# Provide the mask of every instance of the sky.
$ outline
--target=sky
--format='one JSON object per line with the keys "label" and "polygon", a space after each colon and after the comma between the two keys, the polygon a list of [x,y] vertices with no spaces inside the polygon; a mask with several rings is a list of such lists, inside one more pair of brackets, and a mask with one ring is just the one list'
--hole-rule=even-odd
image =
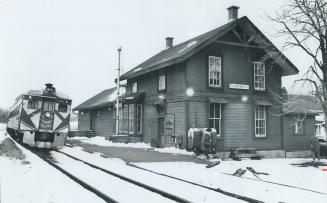
{"label": "sky", "polygon": [[[45,83],[51,82],[58,90],[67,94],[73,99],[73,106],[76,106],[87,99],[105,89],[113,87],[117,69],[118,57],[117,49],[122,46],[122,66],[124,73],[165,48],[165,36],[174,37],[174,44],[177,44],[227,23],[227,7],[234,5],[240,6],[239,17],[246,15],[278,47],[282,47],[282,40],[274,36],[276,25],[267,19],[266,14],[271,14],[279,10],[285,1],[276,0],[139,0],[23,0],[0,0],[0,108],[7,108],[11,106],[18,95],[30,89],[38,89],[43,88]],[[299,92],[292,87],[294,79],[298,78],[309,65],[312,61],[297,49],[288,50],[285,54],[300,70],[299,76],[289,76],[283,78],[283,85],[290,91]]]}

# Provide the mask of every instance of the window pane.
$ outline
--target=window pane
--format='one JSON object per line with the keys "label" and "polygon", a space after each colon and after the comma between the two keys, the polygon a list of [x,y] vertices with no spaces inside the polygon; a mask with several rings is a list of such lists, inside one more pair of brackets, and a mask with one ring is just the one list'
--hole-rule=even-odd
{"label": "window pane", "polygon": [[160,75],[159,78],[159,84],[158,87],[159,85],[159,90],[165,90],[165,75],[163,74],[164,75]]}
{"label": "window pane", "polygon": [[264,90],[265,88],[265,83],[264,85],[265,79],[265,67],[264,63],[260,62],[255,62],[254,65],[254,88],[258,90]]}
{"label": "window pane", "polygon": [[136,93],[137,91],[137,82],[134,82],[132,86],[132,93]]}
{"label": "window pane", "polygon": [[214,118],[214,112],[215,108],[214,110],[214,104],[210,104],[210,118]]}
{"label": "window pane", "polygon": [[66,106],[68,105],[63,104],[59,104],[58,107],[58,112],[63,112],[63,113],[67,112],[68,107]]}
{"label": "window pane", "polygon": [[35,100],[29,100],[28,103],[28,109],[38,109],[39,103],[39,101]]}
{"label": "window pane", "polygon": [[214,104],[215,106],[215,118],[220,118],[220,104]]}
{"label": "window pane", "polygon": [[216,119],[214,120],[215,122],[215,128],[217,132],[217,134],[220,134],[220,119]]}
{"label": "window pane", "polygon": [[214,123],[214,119],[209,119],[209,128],[215,128]]}

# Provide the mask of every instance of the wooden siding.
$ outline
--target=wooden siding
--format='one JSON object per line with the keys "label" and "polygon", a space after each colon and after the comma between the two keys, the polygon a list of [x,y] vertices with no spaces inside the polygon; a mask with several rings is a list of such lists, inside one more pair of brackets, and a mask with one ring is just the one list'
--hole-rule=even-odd
{"label": "wooden siding", "polygon": [[[281,90],[281,68],[277,65],[268,60],[265,64],[266,70],[266,91],[260,92],[254,91],[253,84],[253,62],[260,59],[264,54],[263,50],[251,48],[245,49],[239,46],[231,46],[213,43],[187,60],[186,65],[187,63],[186,75],[189,86],[193,88],[195,93],[194,96],[202,96],[208,93],[247,94],[263,96],[269,96],[270,91],[280,94]],[[207,88],[207,60],[210,55],[218,56],[222,57],[222,88]],[[240,84],[245,84],[250,86],[250,90],[243,90],[229,89],[229,83]]]}
{"label": "wooden siding", "polygon": [[94,124],[94,130],[98,136],[108,137],[114,134],[113,130],[114,122],[113,115],[113,111],[111,110],[106,109],[102,109],[96,111],[94,119],[95,119]]}
{"label": "wooden siding", "polygon": [[186,125],[185,117],[186,113],[185,112],[185,101],[182,101],[178,102],[171,102],[167,103],[167,114],[174,114],[175,116],[175,136],[183,136],[183,142],[185,148],[186,141],[185,143],[187,133],[185,123]]}
{"label": "wooden siding", "polygon": [[90,111],[84,111],[82,115],[81,112],[78,116],[78,130],[81,131],[85,131],[90,130]]}
{"label": "wooden siding", "polygon": [[296,118],[297,115],[285,115],[283,120],[284,136],[284,148],[286,151],[305,150],[310,150],[310,144],[311,138],[314,134],[315,128],[315,117],[310,115],[311,116],[307,115],[305,120],[304,123],[304,134],[302,135],[295,135],[294,132],[294,125]]}

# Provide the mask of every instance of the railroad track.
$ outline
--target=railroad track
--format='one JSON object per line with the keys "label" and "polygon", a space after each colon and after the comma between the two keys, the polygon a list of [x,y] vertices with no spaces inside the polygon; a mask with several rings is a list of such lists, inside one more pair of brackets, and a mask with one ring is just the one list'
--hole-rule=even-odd
{"label": "railroad track", "polygon": [[[138,181],[133,180],[129,178],[113,172],[107,170],[91,164],[77,158],[61,152],[57,150],[52,150],[51,153],[55,152],[63,154],[71,159],[81,162],[87,165],[91,168],[99,170],[111,176],[113,176],[129,183],[150,191],[157,194],[174,201],[182,203],[188,203],[192,202],[182,198],[164,191],[150,186],[145,184]],[[118,202],[118,201],[109,196],[90,184],[82,180],[67,170],[62,167],[46,153],[41,152],[43,151],[35,150],[30,148],[29,150],[31,151],[39,157],[58,170],[79,184],[105,201],[105,202],[114,203]]]}
{"label": "railroad track", "polygon": [[[168,199],[172,200],[176,202],[187,203],[192,202],[185,199],[157,188],[151,186],[130,178],[109,170],[105,169],[83,160],[61,151],[56,150],[52,150],[51,153],[40,150],[36,150],[26,146],[22,146],[35,154],[43,160],[70,178],[74,181],[82,186],[102,199],[106,202],[114,203],[119,202],[113,198],[102,192],[98,189],[90,184],[82,180],[75,175],[66,170],[62,167],[54,160],[50,154],[53,153],[59,153],[74,160],[82,163],[90,167],[101,171],[111,176],[113,176],[129,183],[137,186],[157,194]],[[248,202],[253,203],[261,203],[262,201],[250,198],[236,194],[224,191],[218,188],[213,188],[202,185],[192,182],[175,177],[164,175],[158,173],[157,175],[165,176],[179,181],[199,187],[219,193],[234,198]],[[132,164],[127,164],[129,167],[139,168]],[[151,171],[147,172],[155,173]],[[140,168],[139,169],[144,170]]]}
{"label": "railroad track", "polygon": [[[126,165],[135,168],[155,174],[169,178],[199,187],[229,196],[230,197],[242,200],[247,202],[254,203],[262,203],[263,201],[258,200],[240,195],[234,193],[228,192],[218,188],[213,188],[189,181],[179,178],[159,173],[149,170],[142,168],[130,163],[126,163]],[[139,182],[126,177],[111,171],[109,171],[93,164],[73,156],[64,152],[60,151],[57,150],[56,152],[63,154],[71,158],[84,163],[85,164],[98,169],[105,172],[127,181],[135,182],[137,184],[143,184],[138,186],[144,187],[142,185],[149,187],[151,187],[147,189],[153,189],[158,190],[156,189]],[[176,201],[179,202],[178,199],[173,199],[166,196],[168,198]],[[165,196],[164,192],[162,195]]]}

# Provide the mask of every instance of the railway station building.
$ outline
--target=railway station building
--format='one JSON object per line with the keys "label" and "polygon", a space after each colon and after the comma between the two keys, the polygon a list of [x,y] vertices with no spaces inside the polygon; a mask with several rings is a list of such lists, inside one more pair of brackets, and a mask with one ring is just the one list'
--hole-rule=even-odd
{"label": "railway station building", "polygon": [[[143,141],[158,147],[168,147],[174,145],[173,141],[178,140],[183,148],[187,147],[187,131],[193,127],[208,127],[216,129],[218,138],[216,144],[217,151],[228,151],[235,147],[253,147],[259,150],[300,150],[309,149],[310,145],[307,141],[314,133],[314,119],[316,112],[305,108],[292,112],[290,106],[284,107],[276,97],[282,96],[282,77],[297,74],[298,70],[246,16],[238,18],[238,7],[232,5],[228,10],[228,22],[220,27],[176,45],[174,45],[172,37],[166,37],[165,42],[165,49],[124,74],[119,79],[127,81],[126,92],[123,96],[122,100],[119,131],[127,136],[113,136],[115,129],[115,106],[114,89],[105,90],[73,109],[79,112],[79,130],[94,129],[98,135],[107,137],[114,140],[124,140],[130,142]],[[293,121],[296,115],[305,115],[303,125],[297,125],[297,120]]]}

